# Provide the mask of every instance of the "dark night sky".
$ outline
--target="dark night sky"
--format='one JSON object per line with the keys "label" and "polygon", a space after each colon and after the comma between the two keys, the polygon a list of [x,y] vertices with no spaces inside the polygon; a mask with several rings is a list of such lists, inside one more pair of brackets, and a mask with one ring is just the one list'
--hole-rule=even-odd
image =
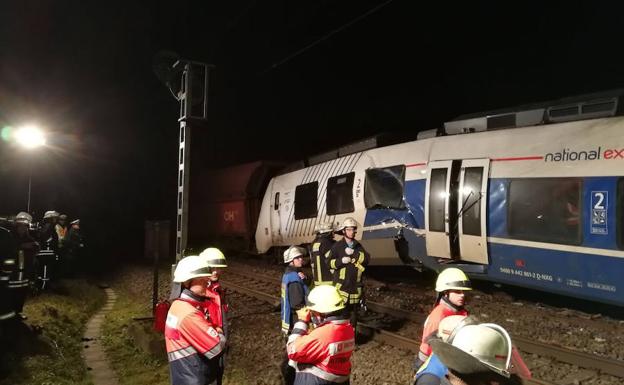
{"label": "dark night sky", "polygon": [[[414,132],[435,127],[460,114],[529,103],[588,92],[624,87],[623,53],[621,47],[622,6],[614,2],[500,3],[427,5],[411,0],[393,0],[374,12],[287,61],[275,66],[293,53],[346,24],[385,1],[179,1],[108,2],[7,0],[0,2],[0,127],[33,120],[50,130],[50,148],[33,155],[33,208],[39,213],[54,208],[85,219],[86,228],[110,231],[120,225],[140,245],[143,218],[174,217],[178,105],[152,72],[153,55],[162,50],[176,51],[183,57],[215,64],[211,87],[211,118],[205,128],[209,141],[204,161],[207,168],[259,159],[293,160],[380,132]],[[0,216],[26,209],[28,155],[0,142]],[[122,242],[111,235],[110,242]]]}

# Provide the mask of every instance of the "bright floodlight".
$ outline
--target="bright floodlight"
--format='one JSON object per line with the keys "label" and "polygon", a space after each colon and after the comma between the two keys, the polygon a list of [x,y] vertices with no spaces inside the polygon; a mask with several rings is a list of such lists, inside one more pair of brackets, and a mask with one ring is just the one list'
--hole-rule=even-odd
{"label": "bright floodlight", "polygon": [[41,146],[45,144],[45,137],[42,131],[34,126],[30,125],[19,128],[15,131],[14,135],[17,142],[24,147],[28,149],[32,149]]}

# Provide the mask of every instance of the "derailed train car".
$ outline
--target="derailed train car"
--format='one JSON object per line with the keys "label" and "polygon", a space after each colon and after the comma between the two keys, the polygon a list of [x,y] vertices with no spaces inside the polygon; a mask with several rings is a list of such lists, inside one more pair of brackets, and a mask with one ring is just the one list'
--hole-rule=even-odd
{"label": "derailed train car", "polygon": [[251,251],[255,249],[255,231],[259,214],[262,197],[269,181],[283,165],[277,162],[258,161],[219,169],[198,170],[198,174],[194,175],[191,185],[189,213],[189,246],[217,245],[227,249]]}
{"label": "derailed train car", "polygon": [[503,111],[466,116],[447,123],[430,138],[357,152],[275,177],[270,181],[263,199],[256,235],[257,248],[262,253],[270,248],[311,242],[315,224],[325,220],[337,224],[349,215],[362,224],[358,236],[373,255],[372,264],[421,264],[436,271],[449,264],[460,268],[473,277],[624,306],[624,288],[620,279],[624,266],[624,120],[622,113],[622,92],[592,95]]}

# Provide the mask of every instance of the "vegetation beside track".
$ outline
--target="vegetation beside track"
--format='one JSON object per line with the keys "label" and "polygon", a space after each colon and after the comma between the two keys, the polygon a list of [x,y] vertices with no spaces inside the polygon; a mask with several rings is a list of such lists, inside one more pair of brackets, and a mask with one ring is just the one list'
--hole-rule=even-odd
{"label": "vegetation beside track", "polygon": [[103,304],[105,296],[102,290],[82,279],[57,281],[55,288],[28,299],[24,309],[24,315],[28,317],[24,322],[13,321],[3,324],[3,332],[0,355],[0,385],[58,385],[71,384],[86,385],[92,383],[88,380],[87,369],[81,356],[83,345],[82,337],[88,320]]}

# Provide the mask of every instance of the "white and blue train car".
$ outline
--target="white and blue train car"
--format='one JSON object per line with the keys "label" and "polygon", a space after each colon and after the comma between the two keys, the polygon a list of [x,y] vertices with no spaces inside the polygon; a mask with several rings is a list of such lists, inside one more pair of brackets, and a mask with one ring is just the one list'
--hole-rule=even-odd
{"label": "white and blue train car", "polygon": [[[265,194],[256,233],[257,249],[263,253],[272,247],[311,242],[315,224],[321,221],[339,222],[349,215],[362,224],[358,236],[371,253],[373,264],[383,265],[421,263],[435,271],[452,263],[473,277],[624,306],[624,117],[615,117],[573,120],[595,116],[614,115],[618,102],[618,98],[533,110],[465,119],[445,124],[447,133],[470,131],[466,134],[441,136],[353,153],[273,178]],[[497,124],[513,128],[488,130]]]}

